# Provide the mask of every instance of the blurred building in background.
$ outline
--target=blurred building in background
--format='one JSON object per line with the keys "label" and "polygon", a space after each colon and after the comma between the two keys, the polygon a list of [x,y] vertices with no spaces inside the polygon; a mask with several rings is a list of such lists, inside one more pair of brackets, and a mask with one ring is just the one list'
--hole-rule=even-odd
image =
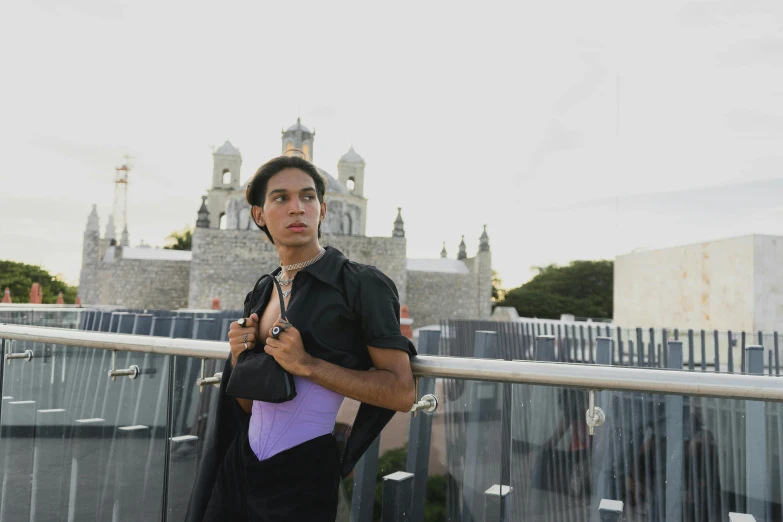
{"label": "blurred building in background", "polygon": [[[127,241],[117,242],[111,216],[102,236],[95,205],[85,229],[79,294],[84,305],[114,305],[132,308],[165,309],[209,309],[216,298],[224,309],[241,309],[246,295],[260,274],[273,270],[280,263],[274,246],[253,223],[245,196],[245,186],[240,183],[242,156],[238,149],[227,141],[213,153],[212,182],[198,210],[191,251],[128,246]],[[410,316],[418,327],[453,318],[489,318],[491,311],[492,277],[491,255],[486,227],[480,237],[479,252],[469,258],[462,240],[456,259],[448,258],[444,247],[440,257],[429,259],[409,259],[406,250],[405,226],[400,208],[388,237],[369,237],[365,235],[368,204],[363,192],[366,162],[352,147],[338,161],[336,178],[320,167],[319,171],[327,180],[327,216],[322,227],[322,244],[335,247],[352,260],[376,266],[396,283],[402,305],[407,305]],[[282,133],[282,153],[297,148],[312,162],[315,133],[298,121]]]}
{"label": "blurred building in background", "polygon": [[678,327],[697,330],[772,331],[779,329],[783,322],[783,237],[763,235],[749,235],[739,237],[688,245],[633,253],[616,257],[614,272],[614,323],[628,328],[639,327],[655,328]]}

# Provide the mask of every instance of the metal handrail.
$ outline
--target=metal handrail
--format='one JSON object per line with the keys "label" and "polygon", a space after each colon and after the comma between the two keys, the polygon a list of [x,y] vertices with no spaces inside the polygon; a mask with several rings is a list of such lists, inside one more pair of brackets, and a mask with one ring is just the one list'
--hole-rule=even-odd
{"label": "metal handrail", "polygon": [[[570,387],[597,390],[608,390],[771,401],[783,401],[783,379],[769,376],[745,375],[577,364],[431,356],[416,356],[411,362],[414,375],[421,377],[452,378],[495,382]],[[0,338],[43,343],[67,345],[113,350],[140,352],[214,359],[225,359],[229,352],[227,342],[221,342],[144,336],[0,324]]]}
{"label": "metal handrail", "polygon": [[175,338],[133,335],[56,328],[52,327],[25,326],[5,324],[0,324],[0,337],[12,340],[76,346],[100,349],[136,352],[214,359],[226,359],[230,350],[227,342],[222,342]]}
{"label": "metal handrail", "polygon": [[0,311],[52,311],[65,310],[69,311],[78,310],[87,311],[82,305],[70,304],[44,304],[28,305],[13,303],[0,303]]}

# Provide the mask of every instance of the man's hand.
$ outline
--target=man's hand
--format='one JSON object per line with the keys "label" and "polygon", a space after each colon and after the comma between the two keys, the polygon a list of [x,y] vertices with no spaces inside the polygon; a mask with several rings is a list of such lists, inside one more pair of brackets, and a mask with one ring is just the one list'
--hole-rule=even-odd
{"label": "man's hand", "polygon": [[246,327],[242,328],[237,321],[231,323],[228,335],[230,347],[232,355],[232,367],[236,362],[239,354],[248,349],[253,348],[259,337],[258,333],[259,323],[258,315],[254,312],[250,317],[246,319]]}
{"label": "man's hand", "polygon": [[286,370],[293,375],[304,376],[309,376],[314,358],[305,351],[300,333],[296,328],[279,318],[273,327],[277,326],[281,328],[281,332],[278,339],[274,339],[270,328],[266,341],[265,352],[274,357],[277,362]]}

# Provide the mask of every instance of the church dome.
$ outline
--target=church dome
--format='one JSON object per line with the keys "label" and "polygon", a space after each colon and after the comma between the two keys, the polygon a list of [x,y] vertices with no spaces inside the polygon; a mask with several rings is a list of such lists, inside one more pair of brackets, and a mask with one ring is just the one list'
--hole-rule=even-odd
{"label": "church dome", "polygon": [[239,150],[234,147],[230,142],[231,141],[226,140],[224,144],[216,151],[213,153],[217,155],[234,156],[241,156]]}
{"label": "church dome", "polygon": [[318,167],[316,167],[320,174],[325,178],[327,182],[327,186],[326,188],[327,192],[332,192],[342,194],[349,194],[348,189],[340,182],[324,170]]}
{"label": "church dome", "polygon": [[295,132],[300,130],[304,133],[311,133],[311,131],[306,127],[301,124],[300,118],[297,118],[297,122],[293,125],[288,128],[286,132]]}
{"label": "church dome", "polygon": [[351,147],[348,152],[347,152],[340,158],[340,162],[355,163],[364,163],[363,158],[355,151],[353,147]]}

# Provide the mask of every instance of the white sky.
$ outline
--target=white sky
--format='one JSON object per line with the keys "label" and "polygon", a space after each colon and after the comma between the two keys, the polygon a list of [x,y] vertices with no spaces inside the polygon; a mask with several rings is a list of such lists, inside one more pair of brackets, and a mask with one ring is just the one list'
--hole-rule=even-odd
{"label": "white sky", "polygon": [[38,264],[74,283],[78,280],[83,232],[92,203],[97,203],[103,229],[112,207],[114,169],[128,152],[133,158],[127,210],[132,244],[162,245],[168,233],[195,224],[197,208],[211,181],[211,148],[229,140],[243,152],[242,182],[264,161],[280,152],[280,130],[300,118],[316,132],[315,163],[335,175],[337,159],[353,144],[367,162],[365,194],[369,199],[368,235],[390,236],[398,205],[403,208],[410,257],[437,257],[445,240],[451,257],[464,233],[470,256],[476,252],[483,224],[488,224],[494,265],[509,288],[531,278],[530,266],[611,257],[638,247],[661,247],[747,233],[783,234],[783,2],[775,1],[619,2],[397,2],[382,7],[370,2],[194,2],[134,0],[37,0],[4,6],[0,24],[0,159],[0,258]]}

